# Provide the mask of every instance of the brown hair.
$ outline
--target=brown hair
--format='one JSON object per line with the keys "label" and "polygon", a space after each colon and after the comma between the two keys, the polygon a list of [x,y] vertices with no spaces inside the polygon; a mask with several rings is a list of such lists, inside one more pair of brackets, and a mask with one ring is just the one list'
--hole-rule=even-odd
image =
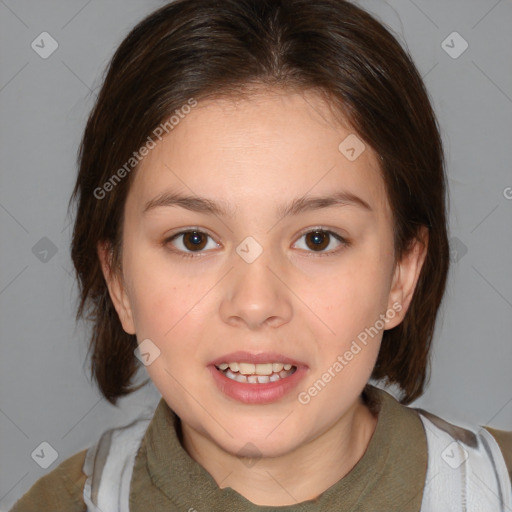
{"label": "brown hair", "polygon": [[88,120],[78,154],[79,172],[70,202],[78,203],[71,251],[81,294],[76,317],[94,321],[89,350],[92,354],[91,372],[104,396],[111,402],[136,390],[128,386],[140,366],[135,356],[136,338],[123,330],[106,285],[97,253],[97,243],[104,240],[111,249],[111,268],[119,270],[124,203],[136,170],[123,172],[122,179],[112,182],[113,176],[149,138],[157,126],[189,101],[250,93],[251,84],[320,92],[332,107],[381,158],[381,170],[393,215],[395,256],[398,262],[423,225],[429,229],[428,252],[409,308],[401,324],[384,332],[381,349],[371,378],[397,384],[403,392],[400,402],[406,405],[423,393],[436,317],[444,292],[449,261],[446,221],[444,158],[438,125],[423,83],[408,53],[382,24],[353,4],[340,0],[175,0],[151,14],[129,33],[113,56],[96,103]]}

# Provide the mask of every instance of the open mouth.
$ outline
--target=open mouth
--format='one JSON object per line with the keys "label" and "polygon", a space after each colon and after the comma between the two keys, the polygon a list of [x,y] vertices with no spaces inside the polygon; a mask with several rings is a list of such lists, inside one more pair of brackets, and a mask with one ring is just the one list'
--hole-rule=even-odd
{"label": "open mouth", "polygon": [[297,367],[291,364],[277,363],[262,363],[258,364],[239,362],[231,362],[229,363],[222,363],[215,366],[219,372],[223,373],[228,378],[241,383],[258,384],[264,384],[284,379],[295,373]]}

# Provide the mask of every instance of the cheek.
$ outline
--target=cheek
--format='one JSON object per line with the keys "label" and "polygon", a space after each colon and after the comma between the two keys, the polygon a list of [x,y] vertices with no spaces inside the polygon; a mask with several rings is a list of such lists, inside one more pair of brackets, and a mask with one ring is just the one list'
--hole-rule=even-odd
{"label": "cheek", "polygon": [[354,335],[353,329],[364,329],[369,323],[373,324],[380,314],[385,312],[389,291],[389,284],[390,262],[378,251],[362,251],[355,251],[348,257],[333,271],[329,273],[328,279],[324,279],[322,287],[316,287],[317,291],[311,299],[318,311],[322,311],[325,316],[334,327],[333,331]]}
{"label": "cheek", "polygon": [[132,311],[138,340],[150,339],[159,349],[163,358],[155,365],[151,365],[151,371],[162,371],[156,369],[163,365],[175,374],[181,372],[183,368],[177,361],[192,360],[197,357],[198,346],[204,337],[205,319],[212,318],[212,306],[208,292],[213,289],[219,277],[208,273],[202,273],[198,270],[194,275],[184,271],[182,266],[169,264],[169,260],[162,256],[149,251],[133,262],[131,278]]}
{"label": "cheek", "polygon": [[138,339],[148,338],[163,339],[176,322],[185,315],[186,311],[192,307],[191,299],[194,294],[190,283],[179,273],[172,269],[169,265],[165,265],[165,259],[150,251],[146,251],[134,256],[126,262],[129,279],[129,288],[130,302]]}

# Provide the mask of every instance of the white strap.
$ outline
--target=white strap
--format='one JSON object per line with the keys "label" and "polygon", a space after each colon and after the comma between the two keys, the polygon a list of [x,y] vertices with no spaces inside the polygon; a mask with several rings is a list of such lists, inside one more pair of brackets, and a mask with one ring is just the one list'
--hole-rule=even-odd
{"label": "white strap", "polygon": [[507,512],[512,510],[512,487],[504,459],[499,446],[491,434],[482,428],[477,432],[466,428],[467,442],[463,442],[436,425],[420,412],[427,438],[428,462],[421,512],[437,512],[441,511],[460,512]]}
{"label": "white strap", "polygon": [[88,449],[83,469],[88,476],[84,488],[84,500],[88,512],[129,512],[130,485],[135,460],[138,450],[151,419],[151,415],[146,414],[141,418],[137,419],[127,426],[111,429],[103,433],[98,442]]}

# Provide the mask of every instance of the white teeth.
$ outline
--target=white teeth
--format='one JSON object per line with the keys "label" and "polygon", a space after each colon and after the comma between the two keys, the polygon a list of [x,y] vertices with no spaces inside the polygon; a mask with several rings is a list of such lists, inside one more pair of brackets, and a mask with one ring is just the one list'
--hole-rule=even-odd
{"label": "white teeth", "polygon": [[233,372],[238,372],[244,375],[253,375],[253,374],[265,376],[265,375],[269,376],[273,373],[278,373],[283,370],[288,371],[292,368],[292,364],[274,363],[263,363],[257,364],[241,362],[232,362],[228,363],[224,363],[217,365],[217,368],[223,371],[229,368]]}
{"label": "white teeth", "polygon": [[[255,365],[250,363],[239,363],[238,365],[240,373],[245,375],[254,374],[255,372]],[[232,362],[230,365],[231,368],[231,364],[234,364]]]}
{"label": "white teeth", "polygon": [[264,376],[270,376],[273,372],[273,364],[271,363],[268,363],[264,364],[256,364],[255,367],[255,372],[257,375]]}
{"label": "white teeth", "polygon": [[225,375],[229,378],[233,380],[236,380],[236,375],[229,369],[227,370]]}
{"label": "white teeth", "polygon": [[217,365],[218,369],[223,372],[225,376],[238,382],[244,383],[257,384],[257,383],[264,384],[288,377],[294,372],[292,371],[293,365],[280,363],[271,363],[257,364],[232,362],[230,363],[224,363]]}

